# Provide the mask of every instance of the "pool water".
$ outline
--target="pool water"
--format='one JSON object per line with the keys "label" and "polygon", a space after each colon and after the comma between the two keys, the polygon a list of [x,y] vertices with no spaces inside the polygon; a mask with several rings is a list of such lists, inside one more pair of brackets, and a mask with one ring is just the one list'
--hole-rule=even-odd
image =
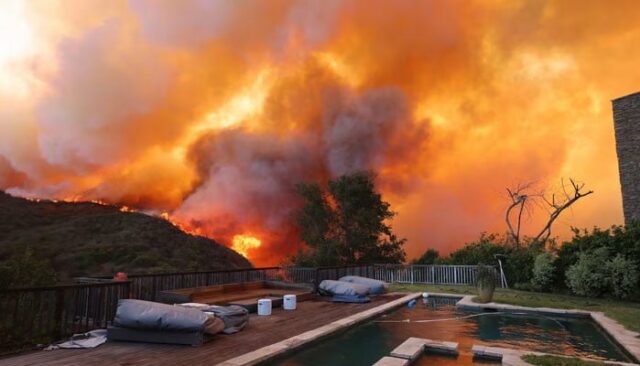
{"label": "pool water", "polygon": [[404,306],[390,313],[362,324],[333,337],[280,359],[268,363],[268,365],[293,366],[304,365],[329,365],[370,366],[408,338],[415,337],[444,341],[453,341],[459,343],[460,356],[456,359],[440,356],[426,355],[417,361],[416,365],[469,365],[479,363],[473,360],[470,350],[473,344],[520,349],[596,359],[631,362],[628,356],[590,319],[551,317],[529,314],[483,313],[464,312],[455,308],[456,299],[444,298],[431,298],[427,300],[420,300],[412,309]]}

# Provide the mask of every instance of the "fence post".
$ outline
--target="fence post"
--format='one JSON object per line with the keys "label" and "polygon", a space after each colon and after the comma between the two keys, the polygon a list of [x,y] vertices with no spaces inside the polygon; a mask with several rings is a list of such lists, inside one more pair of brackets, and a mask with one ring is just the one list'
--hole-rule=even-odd
{"label": "fence post", "polygon": [[414,269],[413,265],[410,265],[409,267],[411,275],[411,284],[414,284]]}
{"label": "fence post", "polygon": [[431,265],[431,269],[432,281],[433,284],[436,284],[435,275],[435,266],[433,265]]}
{"label": "fence post", "polygon": [[54,317],[54,323],[56,324],[56,328],[54,334],[54,339],[57,340],[61,339],[63,334],[62,330],[63,324],[64,297],[64,289],[56,289],[56,303]]}
{"label": "fence post", "polygon": [[318,292],[319,286],[319,268],[315,268],[315,275],[314,286],[315,292]]}

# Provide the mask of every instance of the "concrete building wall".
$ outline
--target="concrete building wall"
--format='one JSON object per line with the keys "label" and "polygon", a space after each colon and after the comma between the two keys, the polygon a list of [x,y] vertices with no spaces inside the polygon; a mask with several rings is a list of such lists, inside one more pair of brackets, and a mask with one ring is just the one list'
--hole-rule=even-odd
{"label": "concrete building wall", "polygon": [[625,222],[628,223],[633,219],[640,220],[640,92],[613,100],[613,112],[620,181],[623,200],[623,207]]}

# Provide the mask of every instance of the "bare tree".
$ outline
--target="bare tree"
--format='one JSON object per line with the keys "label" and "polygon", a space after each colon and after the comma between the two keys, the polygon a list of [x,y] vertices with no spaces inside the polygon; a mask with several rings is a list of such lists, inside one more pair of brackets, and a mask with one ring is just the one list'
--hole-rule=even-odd
{"label": "bare tree", "polygon": [[[584,192],[584,183],[578,183],[573,179],[569,179],[570,185],[565,184],[564,179],[561,179],[561,193],[552,193],[550,197],[543,192],[531,192],[532,188],[532,184],[518,184],[515,188],[507,190],[511,202],[506,211],[505,218],[509,233],[516,246],[520,246],[521,238],[522,219],[523,213],[529,209],[529,204],[540,200],[549,213],[549,217],[544,226],[533,239],[534,242],[545,241],[550,237],[552,225],[564,210],[568,208],[581,198],[594,193],[591,190]],[[514,224],[512,221],[513,211],[517,209],[517,218]]]}

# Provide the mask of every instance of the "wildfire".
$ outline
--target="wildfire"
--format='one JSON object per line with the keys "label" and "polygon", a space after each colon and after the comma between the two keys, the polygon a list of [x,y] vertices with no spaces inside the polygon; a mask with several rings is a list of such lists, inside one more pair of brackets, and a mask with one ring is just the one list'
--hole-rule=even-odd
{"label": "wildfire", "polygon": [[504,188],[516,181],[556,181],[561,176],[579,178],[599,192],[576,211],[571,226],[609,226],[622,220],[610,99],[637,90],[640,49],[629,45],[640,44],[640,8],[634,0],[622,0],[615,7],[605,2],[553,1],[352,1],[207,2],[184,0],[177,7],[170,1],[97,2],[81,7],[83,2],[0,0],[0,190],[23,196],[118,205],[122,211],[154,212],[186,232],[224,242],[259,265],[275,264],[298,250],[299,238],[292,215],[301,205],[294,187],[305,180],[319,182],[358,170],[376,170],[381,193],[400,214],[393,223],[398,235],[407,238],[409,258],[422,253],[426,244],[444,253],[476,237],[480,231],[503,231]]}
{"label": "wildfire", "polygon": [[245,257],[249,256],[248,254],[250,250],[256,249],[260,247],[262,243],[259,239],[253,236],[249,235],[234,235],[232,242],[232,249],[239,253]]}

